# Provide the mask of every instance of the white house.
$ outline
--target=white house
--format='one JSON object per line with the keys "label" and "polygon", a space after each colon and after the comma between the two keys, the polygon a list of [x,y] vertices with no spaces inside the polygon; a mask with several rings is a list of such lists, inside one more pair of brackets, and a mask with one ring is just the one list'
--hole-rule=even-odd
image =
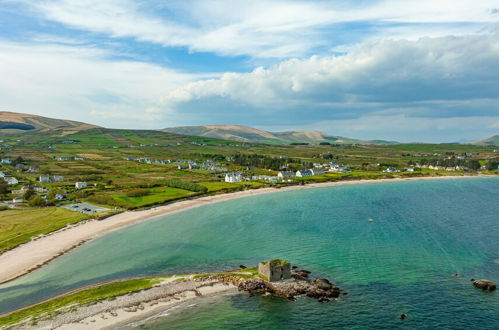
{"label": "white house", "polygon": [[78,189],[82,189],[87,187],[87,183],[85,182],[76,182],[75,184],[75,188]]}
{"label": "white house", "polygon": [[1,158],[0,163],[5,164],[10,164],[13,162],[9,159],[2,159]]}
{"label": "white house", "polygon": [[15,185],[19,183],[19,181],[14,177],[5,177],[3,178],[6,183],[7,181],[7,184],[11,185]]}
{"label": "white house", "polygon": [[227,173],[225,176],[225,182],[235,183],[236,182],[242,182],[242,175],[239,173]]}
{"label": "white house", "polygon": [[296,176],[295,172],[291,171],[282,171],[277,174],[278,179],[282,180],[288,178],[294,178]]}
{"label": "white house", "polygon": [[52,178],[52,181],[55,182],[60,182],[64,181],[64,180],[63,176],[54,175]]}
{"label": "white house", "polygon": [[296,172],[296,177],[308,177],[313,176],[313,174],[311,170],[300,170]]}
{"label": "white house", "polygon": [[401,172],[395,168],[391,167],[389,168],[388,168],[384,170],[383,171],[383,172],[388,173],[392,173]]}
{"label": "white house", "polygon": [[2,172],[0,172],[0,178],[4,178],[5,176],[6,175]]}
{"label": "white house", "polygon": [[24,199],[20,197],[16,197],[13,199],[13,203],[23,203],[24,201]]}
{"label": "white house", "polygon": [[61,194],[56,194],[55,197],[56,200],[61,201],[66,200],[65,196]]}
{"label": "white house", "polygon": [[414,168],[412,167],[406,167],[404,170],[407,172],[414,172]]}
{"label": "white house", "polygon": [[40,175],[39,178],[39,182],[44,183],[50,183],[50,177],[47,175]]}

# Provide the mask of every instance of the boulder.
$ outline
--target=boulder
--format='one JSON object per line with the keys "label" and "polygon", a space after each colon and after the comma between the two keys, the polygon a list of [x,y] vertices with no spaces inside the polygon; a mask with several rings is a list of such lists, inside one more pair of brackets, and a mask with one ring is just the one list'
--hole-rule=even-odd
{"label": "boulder", "polygon": [[480,280],[471,280],[474,282],[472,282],[475,287],[486,291],[492,291],[496,290],[496,283],[490,280],[482,279],[478,279]]}
{"label": "boulder", "polygon": [[320,279],[315,279],[313,282],[317,288],[321,289],[322,290],[328,290],[332,289],[333,285],[331,284],[329,280],[322,278],[318,278]]}

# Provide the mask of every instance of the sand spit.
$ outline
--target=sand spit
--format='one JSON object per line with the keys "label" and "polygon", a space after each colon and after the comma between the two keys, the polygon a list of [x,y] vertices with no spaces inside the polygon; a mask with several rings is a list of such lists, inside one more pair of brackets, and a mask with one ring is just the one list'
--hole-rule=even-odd
{"label": "sand spit", "polygon": [[264,188],[202,197],[185,200],[145,210],[129,212],[125,212],[109,217],[104,220],[91,220],[58,231],[29,242],[6,252],[0,255],[0,283],[5,283],[28,273],[40,267],[70,250],[92,239],[121,228],[147,220],[155,217],[173,213],[208,204],[218,202],[260,194],[294,190],[352,184],[425,180],[489,177],[484,175],[476,176],[453,176],[408,178],[346,181],[318,183],[303,185],[296,185],[279,188]]}
{"label": "sand spit", "polygon": [[158,285],[138,292],[120,296],[113,299],[109,299],[90,305],[75,307],[70,306],[60,311],[61,313],[49,319],[39,321],[35,324],[28,320],[8,329],[54,329],[67,330],[90,329],[111,329],[151,317],[171,308],[196,298],[223,293],[237,292],[237,286],[216,280],[194,280],[192,275],[187,277],[182,276],[183,280],[179,277],[169,278]]}

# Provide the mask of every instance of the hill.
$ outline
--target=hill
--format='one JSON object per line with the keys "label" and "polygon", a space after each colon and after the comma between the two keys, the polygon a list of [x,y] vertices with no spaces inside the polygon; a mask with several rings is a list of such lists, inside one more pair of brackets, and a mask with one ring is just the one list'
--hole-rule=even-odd
{"label": "hill", "polygon": [[487,146],[499,146],[499,135],[496,135],[488,138],[475,141],[471,142],[470,144],[476,145]]}
{"label": "hill", "polygon": [[340,144],[389,144],[393,142],[379,140],[373,141],[366,141],[330,135],[317,131],[303,131],[299,130],[295,131],[275,132],[271,132],[249,127],[237,125],[208,125],[204,126],[191,126],[164,128],[163,131],[179,134],[190,135],[205,137],[209,137],[243,142],[277,144],[305,143],[314,144],[327,143]]}
{"label": "hill", "polygon": [[96,128],[97,126],[76,121],[56,119],[35,115],[11,112],[4,111],[0,111],[0,134],[5,134],[22,133],[28,131],[40,131],[57,130],[64,134],[69,134],[92,128]]}

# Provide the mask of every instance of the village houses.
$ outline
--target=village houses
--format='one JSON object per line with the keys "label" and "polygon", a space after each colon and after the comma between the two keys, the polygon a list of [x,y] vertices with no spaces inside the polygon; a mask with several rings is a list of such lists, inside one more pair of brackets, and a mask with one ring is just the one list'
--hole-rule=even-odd
{"label": "village houses", "polygon": [[309,177],[313,176],[313,174],[311,170],[300,170],[296,172],[296,177]]}
{"label": "village houses", "polygon": [[278,179],[282,180],[286,179],[293,178],[296,176],[295,172],[291,171],[281,171],[280,173],[279,171],[277,175]]}
{"label": "village houses", "polygon": [[225,176],[225,182],[234,183],[238,182],[242,182],[243,179],[241,174],[239,173],[227,173]]}
{"label": "village houses", "polygon": [[15,185],[19,183],[18,179],[14,177],[5,177],[3,178],[5,182],[9,185]]}
{"label": "village houses", "polygon": [[76,182],[75,184],[75,188],[78,189],[83,189],[87,187],[87,183],[85,182]]}

